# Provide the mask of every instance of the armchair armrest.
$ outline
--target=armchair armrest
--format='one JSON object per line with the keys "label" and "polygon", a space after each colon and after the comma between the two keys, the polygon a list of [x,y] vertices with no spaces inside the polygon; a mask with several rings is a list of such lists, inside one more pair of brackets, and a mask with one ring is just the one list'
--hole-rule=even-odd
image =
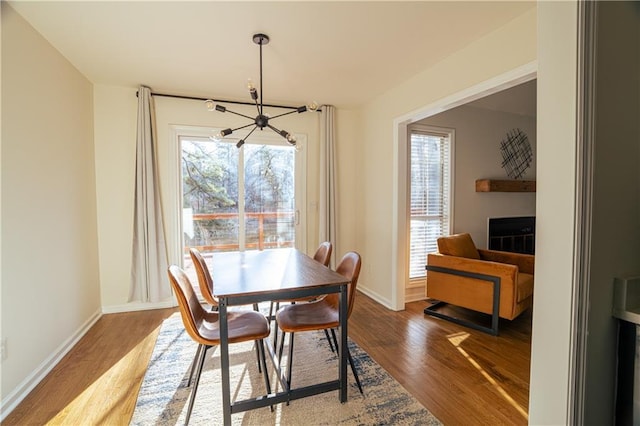
{"label": "armchair armrest", "polygon": [[482,260],[501,263],[509,264],[518,266],[520,272],[534,275],[534,270],[535,256],[533,255],[508,252],[492,250],[477,249]]}
{"label": "armchair armrest", "polygon": [[504,280],[514,282],[518,271],[518,266],[506,263],[501,263],[496,261],[472,259],[461,257],[442,255],[438,253],[433,253],[428,255],[428,265],[437,266],[459,270],[473,272],[481,274],[501,277]]}

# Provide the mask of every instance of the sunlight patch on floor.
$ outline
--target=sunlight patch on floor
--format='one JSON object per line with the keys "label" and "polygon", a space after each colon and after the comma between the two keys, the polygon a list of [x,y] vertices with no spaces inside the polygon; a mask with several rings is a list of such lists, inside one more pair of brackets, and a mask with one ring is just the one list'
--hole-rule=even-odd
{"label": "sunlight patch on floor", "polygon": [[[88,386],[65,407],[60,410],[47,424],[75,424],[80,420],[85,424],[100,424],[111,423],[115,421],[120,422],[126,419],[118,419],[110,418],[113,408],[119,406],[129,399],[132,392],[137,394],[140,384],[138,380],[129,380],[130,386],[114,386],[114,383],[123,383],[122,376],[135,374],[136,367],[139,363],[147,361],[141,359],[140,354],[142,348],[155,342],[159,328],[158,327],[124,356]],[[95,402],[97,397],[101,400],[100,418],[94,417],[92,406]]]}
{"label": "sunlight patch on floor", "polygon": [[495,389],[526,419],[528,420],[528,412],[521,406],[501,387],[499,383],[484,370],[460,345],[471,335],[466,332],[460,332],[447,336],[448,339],[465,358],[470,362],[472,366],[476,368]]}

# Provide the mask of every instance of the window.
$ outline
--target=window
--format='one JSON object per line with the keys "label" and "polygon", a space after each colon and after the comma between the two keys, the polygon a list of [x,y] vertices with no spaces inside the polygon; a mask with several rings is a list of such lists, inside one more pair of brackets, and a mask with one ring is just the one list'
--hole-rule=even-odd
{"label": "window", "polygon": [[409,129],[410,153],[409,212],[410,218],[409,241],[409,280],[425,277],[425,266],[427,254],[437,251],[437,237],[450,234],[451,210],[451,184],[452,168],[451,154],[453,141],[453,130],[440,129],[417,126],[413,126]]}
{"label": "window", "polygon": [[211,131],[203,133],[192,130],[178,135],[180,158],[182,222],[181,226],[183,251],[185,255],[185,266],[189,265],[188,248],[195,247],[204,253],[217,251],[266,249],[273,248],[303,246],[301,239],[304,219],[303,202],[298,195],[304,187],[304,181],[298,164],[303,154],[278,138],[252,136],[241,149],[236,148],[234,139],[214,141],[206,137]]}

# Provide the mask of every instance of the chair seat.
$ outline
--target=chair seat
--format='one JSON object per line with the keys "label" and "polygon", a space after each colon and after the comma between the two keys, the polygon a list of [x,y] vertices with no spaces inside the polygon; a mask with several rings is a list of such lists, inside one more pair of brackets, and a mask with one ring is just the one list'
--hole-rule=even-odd
{"label": "chair seat", "polygon": [[329,301],[330,297],[325,298],[315,302],[285,306],[278,311],[276,315],[276,320],[279,327],[285,332],[297,332],[335,328],[339,326],[339,315],[335,305]]}
{"label": "chair seat", "polygon": [[533,294],[534,282],[534,275],[520,272],[517,275],[517,302],[519,303],[523,301],[529,297]]}
{"label": "chair seat", "polygon": [[[246,310],[248,311],[228,311],[228,323],[229,343],[234,343],[265,338],[270,334],[270,328],[267,320],[262,313]],[[198,327],[198,331],[203,341],[199,342],[209,345],[219,345],[220,339],[219,321],[218,320],[219,314],[216,312],[207,312]]]}

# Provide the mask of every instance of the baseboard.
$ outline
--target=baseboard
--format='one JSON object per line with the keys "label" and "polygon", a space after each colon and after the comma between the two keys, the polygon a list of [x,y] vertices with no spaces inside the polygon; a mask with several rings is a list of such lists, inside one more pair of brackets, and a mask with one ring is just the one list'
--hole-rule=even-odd
{"label": "baseboard", "polygon": [[177,306],[176,301],[172,298],[165,301],[154,303],[150,303],[136,302],[119,305],[105,306],[102,307],[102,313],[106,314],[128,312],[159,309],[172,308]]}
{"label": "baseboard", "polygon": [[2,422],[16,407],[46,376],[61,360],[102,316],[102,312],[98,310],[69,338],[53,353],[46,359],[24,380],[11,392],[7,396],[2,398],[0,405],[0,422]]}
{"label": "baseboard", "polygon": [[383,297],[379,294],[362,285],[359,285],[357,289],[359,291],[371,298],[385,307],[391,310],[394,310],[391,303],[388,299]]}

